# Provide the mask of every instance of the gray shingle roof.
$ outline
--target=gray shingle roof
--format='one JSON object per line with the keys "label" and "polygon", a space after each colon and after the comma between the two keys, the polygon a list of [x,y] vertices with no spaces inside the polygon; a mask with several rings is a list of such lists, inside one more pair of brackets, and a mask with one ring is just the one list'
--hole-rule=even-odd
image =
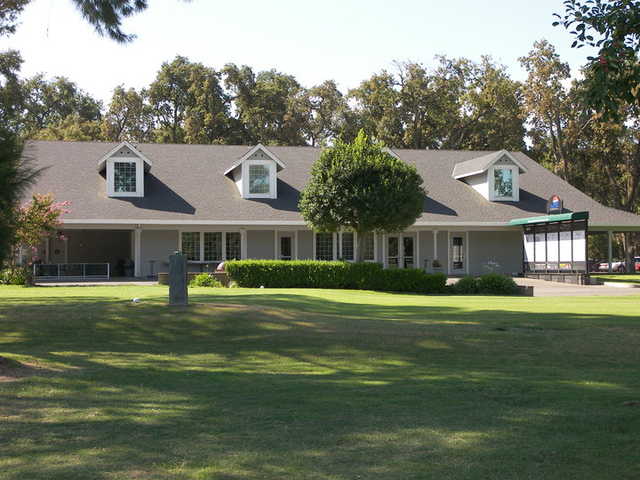
{"label": "gray shingle roof", "polygon": [[[97,161],[115,147],[117,143],[31,141],[25,147],[25,156],[32,159],[37,167],[46,167],[33,189],[33,193],[53,193],[58,201],[67,200],[71,202],[71,211],[64,219],[78,221],[99,219],[166,223],[172,221],[202,221],[266,223],[303,221],[296,207],[300,192],[307,183],[312,164],[320,154],[320,149],[309,147],[267,147],[287,165],[278,175],[278,199],[242,199],[232,180],[224,175],[225,170],[250,150],[248,146],[143,144],[135,146],[154,163],[145,177],[145,198],[107,198],[105,177],[96,172]],[[565,209],[572,211],[589,210],[591,226],[640,228],[640,216],[605,207],[573,187],[520,152],[511,153],[528,171],[520,175],[520,202],[490,202],[465,183],[451,176],[457,164],[486,156],[488,152],[431,150],[407,150],[395,149],[395,153],[403,160],[415,166],[423,178],[427,194],[424,211],[416,223],[428,225],[475,224],[505,224],[512,219],[545,214],[547,200],[553,193],[563,197]]]}
{"label": "gray shingle roof", "polygon": [[[479,157],[464,161],[455,164],[452,175],[455,179],[459,179],[484,172],[495,162],[505,155],[505,150],[500,150],[502,151],[492,152]],[[525,169],[520,168],[520,173],[524,173]]]}

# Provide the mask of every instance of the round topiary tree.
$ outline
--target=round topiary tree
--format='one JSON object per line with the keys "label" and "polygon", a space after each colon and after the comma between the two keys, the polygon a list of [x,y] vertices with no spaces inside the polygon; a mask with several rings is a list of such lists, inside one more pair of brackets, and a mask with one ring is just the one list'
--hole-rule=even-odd
{"label": "round topiary tree", "polygon": [[345,229],[357,232],[357,261],[363,261],[365,234],[375,232],[387,233],[400,232],[412,225],[422,212],[426,193],[422,187],[423,180],[414,167],[397,158],[386,150],[384,144],[372,142],[362,130],[351,144],[338,140],[334,146],[324,149],[312,169],[310,182],[302,193],[299,206],[303,217],[310,227],[318,231],[329,232]]}

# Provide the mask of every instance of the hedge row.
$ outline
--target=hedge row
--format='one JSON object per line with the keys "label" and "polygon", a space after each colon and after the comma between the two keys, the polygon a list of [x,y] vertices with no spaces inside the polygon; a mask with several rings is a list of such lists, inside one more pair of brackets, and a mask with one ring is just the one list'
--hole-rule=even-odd
{"label": "hedge row", "polygon": [[453,293],[463,295],[475,294],[496,295],[517,295],[520,291],[518,286],[512,278],[502,275],[494,273],[490,273],[477,277],[464,277],[457,281],[452,287]]}
{"label": "hedge row", "polygon": [[241,287],[255,288],[263,286],[267,288],[308,288],[353,289],[423,293],[439,293],[444,291],[447,277],[443,274],[428,274],[418,269],[383,269],[381,265],[376,263],[360,263],[313,261],[243,260],[225,262],[225,269],[231,280]]}

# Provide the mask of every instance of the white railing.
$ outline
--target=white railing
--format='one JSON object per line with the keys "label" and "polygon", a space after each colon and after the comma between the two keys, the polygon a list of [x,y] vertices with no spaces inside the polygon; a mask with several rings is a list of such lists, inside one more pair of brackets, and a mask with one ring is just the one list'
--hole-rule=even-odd
{"label": "white railing", "polygon": [[57,280],[108,280],[110,277],[110,263],[69,263],[65,264],[33,264],[33,273],[35,281]]}

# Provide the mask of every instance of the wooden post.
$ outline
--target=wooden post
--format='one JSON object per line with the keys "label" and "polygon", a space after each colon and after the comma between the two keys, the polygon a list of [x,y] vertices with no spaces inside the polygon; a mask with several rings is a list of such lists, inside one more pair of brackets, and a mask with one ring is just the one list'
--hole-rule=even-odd
{"label": "wooden post", "polygon": [[176,252],[169,256],[169,301],[170,305],[188,305],[187,275],[187,265],[186,256],[180,252]]}

